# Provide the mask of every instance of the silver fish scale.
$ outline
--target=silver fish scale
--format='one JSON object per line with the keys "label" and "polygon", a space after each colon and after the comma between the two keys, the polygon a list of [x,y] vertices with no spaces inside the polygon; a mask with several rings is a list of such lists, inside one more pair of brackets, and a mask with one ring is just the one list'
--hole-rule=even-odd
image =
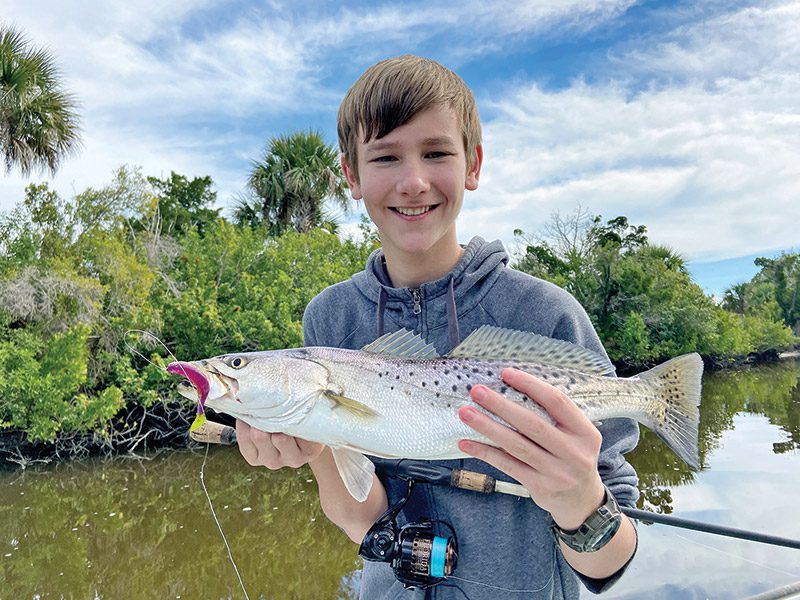
{"label": "silver fish scale", "polygon": [[322,348],[308,348],[308,358],[326,367],[329,372],[329,382],[332,390],[369,407],[380,416],[366,419],[348,419],[340,415],[335,417],[345,436],[355,433],[375,450],[375,445],[386,448],[387,456],[401,455],[410,458],[454,458],[462,456],[455,445],[460,438],[487,441],[461,422],[456,413],[461,406],[470,405],[482,410],[469,397],[469,390],[477,384],[485,385],[552,422],[551,418],[535,401],[505,384],[499,376],[504,368],[512,367],[528,372],[562,390],[584,411],[590,420],[596,421],[612,416],[640,416],[650,397],[655,399],[655,390],[649,382],[594,376],[566,368],[530,363],[464,358],[406,359],[354,351]]}

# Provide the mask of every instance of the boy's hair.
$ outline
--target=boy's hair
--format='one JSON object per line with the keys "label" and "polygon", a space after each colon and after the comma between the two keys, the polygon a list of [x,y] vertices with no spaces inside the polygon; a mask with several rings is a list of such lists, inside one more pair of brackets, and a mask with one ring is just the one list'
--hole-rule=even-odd
{"label": "boy's hair", "polygon": [[384,137],[394,129],[412,120],[418,113],[432,106],[446,104],[453,109],[458,120],[469,166],[473,166],[476,147],[481,143],[481,129],[477,107],[472,92],[458,75],[433,60],[411,55],[402,55],[379,62],[367,69],[348,91],[340,106],[338,114],[338,134],[339,146],[347,165],[358,179],[356,147],[360,133],[366,142]]}

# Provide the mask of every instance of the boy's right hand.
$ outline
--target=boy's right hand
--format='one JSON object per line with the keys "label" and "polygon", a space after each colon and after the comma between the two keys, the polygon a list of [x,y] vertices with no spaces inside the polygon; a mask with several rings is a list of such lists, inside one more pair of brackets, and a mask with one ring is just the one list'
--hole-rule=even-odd
{"label": "boy's right hand", "polygon": [[249,425],[237,418],[236,423],[237,440],[240,452],[247,462],[252,466],[264,466],[272,470],[276,470],[285,467],[297,468],[318,457],[323,452],[325,445],[308,441],[281,433],[274,433],[264,432]]}

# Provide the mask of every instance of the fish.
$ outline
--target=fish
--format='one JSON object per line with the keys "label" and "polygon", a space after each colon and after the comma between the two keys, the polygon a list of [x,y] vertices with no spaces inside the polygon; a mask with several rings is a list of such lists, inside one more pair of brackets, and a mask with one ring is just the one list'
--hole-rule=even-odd
{"label": "fish", "polygon": [[618,417],[632,418],[655,432],[690,468],[699,469],[698,434],[703,362],[696,352],[676,357],[633,377],[614,378],[615,368],[606,356],[572,343],[532,333],[485,325],[479,328],[443,357],[417,333],[403,329],[383,336],[359,350],[324,347],[310,347],[228,354],[196,361],[174,361],[166,369],[185,378],[178,386],[178,393],[198,403],[199,413],[208,407],[241,420],[262,431],[283,433],[329,446],[345,486],[353,497],[364,502],[372,485],[374,465],[365,455],[383,458],[442,460],[468,457],[457,446],[462,439],[493,443],[458,419],[458,410],[469,405],[498,421],[504,421],[471,401],[469,390],[481,383],[554,424],[554,419],[533,399],[502,382],[501,370],[511,366],[546,381],[563,392],[595,423]]}

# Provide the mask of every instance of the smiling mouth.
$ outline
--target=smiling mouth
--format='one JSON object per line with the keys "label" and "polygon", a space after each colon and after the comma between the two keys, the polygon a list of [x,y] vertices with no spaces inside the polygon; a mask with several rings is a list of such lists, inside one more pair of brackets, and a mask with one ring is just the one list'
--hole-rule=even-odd
{"label": "smiling mouth", "polygon": [[439,205],[427,205],[429,206],[411,207],[391,207],[392,210],[402,215],[407,216],[419,216],[427,213],[436,208]]}

